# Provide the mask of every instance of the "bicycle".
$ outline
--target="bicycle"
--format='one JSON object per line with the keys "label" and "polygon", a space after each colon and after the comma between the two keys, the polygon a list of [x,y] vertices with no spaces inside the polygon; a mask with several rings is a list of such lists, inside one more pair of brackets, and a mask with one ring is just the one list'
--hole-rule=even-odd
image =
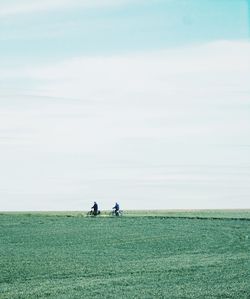
{"label": "bicycle", "polygon": [[98,209],[97,213],[95,212],[93,211],[95,210],[89,210],[91,211],[87,212],[87,216],[96,216],[101,214],[101,213]]}
{"label": "bicycle", "polygon": [[118,216],[123,216],[123,211],[122,210],[118,210],[118,211],[113,210],[109,213],[109,217],[110,216],[114,217],[112,216],[120,217]]}

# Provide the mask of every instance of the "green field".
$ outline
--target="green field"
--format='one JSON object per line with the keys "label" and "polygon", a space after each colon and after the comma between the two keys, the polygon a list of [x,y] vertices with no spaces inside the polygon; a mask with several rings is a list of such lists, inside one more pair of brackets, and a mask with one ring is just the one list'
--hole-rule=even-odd
{"label": "green field", "polygon": [[81,213],[0,213],[0,298],[122,298],[250,298],[250,211],[234,211],[150,212],[139,212],[127,213],[122,217],[87,217]]}

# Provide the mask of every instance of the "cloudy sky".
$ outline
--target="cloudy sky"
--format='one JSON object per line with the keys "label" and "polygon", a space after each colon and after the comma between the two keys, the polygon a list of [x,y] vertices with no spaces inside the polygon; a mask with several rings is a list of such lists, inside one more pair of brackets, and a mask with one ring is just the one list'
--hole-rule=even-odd
{"label": "cloudy sky", "polygon": [[0,210],[88,210],[94,200],[98,201],[101,209],[110,209],[115,201],[119,201],[123,209],[250,208],[250,76],[249,1],[245,0],[150,0],[0,0]]}

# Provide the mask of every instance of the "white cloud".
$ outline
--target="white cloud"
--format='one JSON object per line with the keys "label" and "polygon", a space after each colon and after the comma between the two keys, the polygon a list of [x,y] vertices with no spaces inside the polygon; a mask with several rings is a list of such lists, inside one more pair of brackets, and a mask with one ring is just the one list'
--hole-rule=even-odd
{"label": "white cloud", "polygon": [[[249,128],[247,121],[247,115],[242,114],[242,106],[246,101],[245,97],[237,95],[249,91],[248,79],[250,75],[250,65],[249,60],[250,44],[245,42],[220,42],[178,50],[172,50],[123,56],[109,57],[80,57],[54,65],[41,67],[27,67],[23,69],[9,69],[0,71],[0,78],[7,79],[15,85],[20,79],[24,82],[21,86],[27,86],[30,99],[28,103],[25,95],[18,102],[18,95],[9,98],[10,104],[13,100],[17,111],[12,112],[12,119],[7,112],[1,118],[2,125],[15,129],[15,122],[21,123],[24,128],[33,127],[38,131],[35,144],[48,150],[56,152],[62,148],[66,151],[80,152],[84,148],[90,152],[102,145],[126,138],[150,138],[159,139],[163,136],[174,142],[183,142],[197,144],[197,139],[209,144],[220,141],[228,143],[232,137],[238,140],[244,139],[244,128]],[[32,109],[26,110],[33,103],[40,103],[37,107],[33,104]],[[5,103],[6,92],[1,97]],[[69,123],[65,123],[64,118],[71,119]],[[36,83],[31,87],[30,80]],[[238,112],[232,109],[239,106]],[[59,119],[54,123],[53,116]],[[77,138],[81,133],[84,139]],[[47,120],[44,124],[44,115]],[[227,114],[223,109],[227,108]],[[64,141],[67,134],[67,142]],[[106,151],[110,150],[108,145]]]}
{"label": "white cloud", "polygon": [[[141,97],[145,103],[151,96],[173,102],[170,97],[174,96],[176,101],[180,100],[184,104],[183,96],[189,99],[199,96],[219,95],[221,93],[229,93],[239,89],[248,91],[248,81],[250,66],[250,42],[234,42],[222,41],[203,45],[198,45],[178,50],[170,50],[147,53],[140,53],[122,56],[90,57],[79,57],[48,66],[38,67],[27,67],[19,69],[0,69],[0,78],[9,82],[21,80],[25,82],[29,80],[36,81],[36,87],[32,94],[43,96],[88,99],[104,99],[108,101],[114,101],[124,100],[133,102],[139,101]],[[29,82],[29,90],[32,87]]]}
{"label": "white cloud", "polygon": [[[68,8],[74,8],[78,7],[83,8],[92,8],[99,7],[101,8],[107,6],[114,6],[125,5],[130,3],[134,3],[136,1],[128,0],[81,0],[83,1],[75,0],[47,0],[39,1],[27,0],[23,0],[22,2],[14,0],[2,0],[0,4],[0,17],[17,15],[22,14],[26,14],[38,12],[44,12],[52,10],[58,10]],[[137,0],[136,2],[141,2],[141,0]]]}
{"label": "white cloud", "polygon": [[[239,207],[247,207],[247,195],[249,195],[249,136],[250,132],[249,117],[249,83],[250,71],[249,62],[250,44],[246,42],[229,42],[225,41],[182,49],[111,57],[80,57],[49,66],[14,69],[1,69],[0,80],[9,84],[13,89],[0,92],[0,180],[5,187],[1,194],[1,198],[7,198],[5,202],[6,209],[14,203],[16,207],[20,193],[25,198],[31,198],[26,207],[44,208],[47,201],[47,207],[53,209],[57,206],[63,209],[78,209],[83,198],[91,199],[102,198],[107,209],[113,198],[126,198],[124,205],[130,208],[142,206],[139,198],[145,199],[144,208],[152,208],[156,198],[160,200],[163,208],[171,207],[175,208],[214,207],[236,207],[236,204],[227,202],[227,198],[237,197]],[[187,166],[197,165],[198,169],[194,174],[190,169],[184,171]],[[32,202],[34,195],[38,200],[45,199],[45,204]],[[172,203],[164,201],[170,197],[174,199]],[[220,172],[221,168],[226,169],[225,174]],[[89,202],[82,206],[87,209]],[[63,198],[62,206],[58,201]],[[247,171],[242,172],[243,165]],[[228,168],[232,170],[228,175]]]}
{"label": "white cloud", "polygon": [[[205,44],[197,45],[169,50],[155,51],[143,53],[139,52],[121,56],[85,56],[67,60],[53,65],[36,68],[26,68],[20,71],[26,75],[31,75],[37,78],[64,78],[62,77],[74,79],[87,72],[91,75],[97,70],[103,75],[107,70],[104,66],[109,66],[108,71],[112,74],[116,72],[125,74],[130,71],[132,66],[133,71],[144,73],[145,71],[150,72],[153,70],[160,74],[175,74],[201,72],[212,72],[217,71],[221,72],[245,71],[249,70],[250,59],[249,55],[250,49],[250,43],[247,41],[218,41]],[[0,74],[6,72],[7,77],[13,74],[14,71],[2,70]]]}

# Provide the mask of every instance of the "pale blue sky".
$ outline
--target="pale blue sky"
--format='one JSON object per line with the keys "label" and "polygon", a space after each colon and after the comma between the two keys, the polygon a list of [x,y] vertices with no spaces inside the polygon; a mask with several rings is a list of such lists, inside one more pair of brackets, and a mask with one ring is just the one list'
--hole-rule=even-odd
{"label": "pale blue sky", "polygon": [[245,0],[164,0],[149,1],[145,0],[55,0],[33,1],[0,0],[0,210],[71,210],[88,209],[94,199],[99,201],[102,209],[108,209],[118,200],[124,209],[141,208],[249,208],[250,186],[250,99],[250,82],[249,3]]}
{"label": "pale blue sky", "polygon": [[170,0],[144,1],[121,1],[121,4],[114,5],[115,1],[110,1],[105,5],[98,5],[98,0],[96,5],[80,5],[86,1],[73,1],[74,4],[48,6],[47,10],[40,5],[36,8],[35,1],[21,1],[29,6],[32,2],[35,8],[25,11],[25,9],[18,11],[18,7],[21,6],[20,1],[2,1],[0,1],[10,9],[5,14],[0,12],[1,27],[0,31],[1,49],[1,58],[6,57],[10,64],[12,59],[20,64],[24,58],[26,62],[34,59],[37,63],[41,61],[60,59],[82,55],[111,55],[118,52],[125,53],[133,51],[145,51],[185,45],[223,39],[227,40],[247,38],[248,32],[248,17],[247,0],[214,0],[198,2],[194,0],[184,0],[174,1]]}

